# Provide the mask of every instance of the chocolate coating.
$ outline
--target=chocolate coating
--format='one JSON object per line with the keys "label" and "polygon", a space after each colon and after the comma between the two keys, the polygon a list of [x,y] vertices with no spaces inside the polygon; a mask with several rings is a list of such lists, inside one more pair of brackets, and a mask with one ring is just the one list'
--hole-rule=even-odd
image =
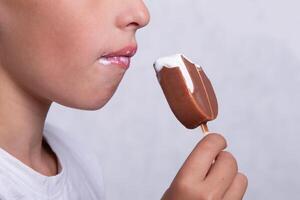
{"label": "chocolate coating", "polygon": [[187,86],[185,80],[181,71],[179,67],[163,67],[157,74],[161,87],[164,93],[170,107],[176,117],[186,128],[193,129],[216,118],[218,113],[218,105],[216,96],[214,90],[210,81],[206,75],[202,68],[198,67],[194,64],[189,61],[182,56],[185,65],[192,80],[194,88],[194,91],[190,91]]}

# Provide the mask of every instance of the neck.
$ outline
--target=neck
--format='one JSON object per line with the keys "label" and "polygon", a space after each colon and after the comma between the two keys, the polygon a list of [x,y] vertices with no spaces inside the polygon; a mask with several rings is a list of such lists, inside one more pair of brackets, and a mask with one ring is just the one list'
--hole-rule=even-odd
{"label": "neck", "polygon": [[51,104],[51,102],[42,101],[41,99],[36,98],[24,89],[22,88],[9,77],[7,73],[0,68],[0,147],[2,148],[24,163],[29,166],[42,166],[38,163],[43,163],[43,159],[45,159],[45,151],[42,144],[43,136],[43,130],[46,117]]}

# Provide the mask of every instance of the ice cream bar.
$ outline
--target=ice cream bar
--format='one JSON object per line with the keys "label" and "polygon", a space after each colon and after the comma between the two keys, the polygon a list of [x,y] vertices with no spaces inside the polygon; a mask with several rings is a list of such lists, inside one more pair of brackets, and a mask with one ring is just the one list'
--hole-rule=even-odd
{"label": "ice cream bar", "polygon": [[160,84],[169,105],[176,117],[186,128],[193,129],[199,126],[201,126],[204,132],[209,131],[206,125],[208,121],[214,120],[217,116],[218,112],[218,105],[215,93],[211,83],[201,67],[191,61],[182,54],[177,54],[172,56],[160,58],[153,64]]}

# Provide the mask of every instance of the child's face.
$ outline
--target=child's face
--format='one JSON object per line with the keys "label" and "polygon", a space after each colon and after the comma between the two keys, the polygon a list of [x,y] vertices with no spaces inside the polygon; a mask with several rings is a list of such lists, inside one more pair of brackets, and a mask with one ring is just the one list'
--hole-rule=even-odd
{"label": "child's face", "polygon": [[83,109],[99,109],[109,100],[117,88],[126,70],[116,64],[106,65],[100,64],[98,59],[103,55],[114,52],[129,46],[136,47],[135,33],[137,29],[147,25],[149,21],[149,13],[142,0],[62,0],[58,1],[42,0],[1,0],[0,5],[0,65],[20,86],[36,96],[48,101],[54,101],[67,106]]}

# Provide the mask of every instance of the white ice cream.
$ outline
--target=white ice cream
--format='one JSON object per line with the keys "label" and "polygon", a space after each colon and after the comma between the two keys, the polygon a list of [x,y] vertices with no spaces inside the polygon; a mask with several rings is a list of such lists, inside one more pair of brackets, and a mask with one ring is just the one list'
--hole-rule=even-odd
{"label": "white ice cream", "polygon": [[[186,84],[188,88],[191,92],[194,92],[194,88],[192,80],[188,71],[186,67],[182,58],[182,56],[189,61],[194,64],[193,62],[192,62],[182,54],[176,54],[171,56],[159,58],[154,64],[154,67],[157,73],[162,70],[163,67],[172,68],[179,67],[182,74],[185,80]],[[199,66],[195,64],[195,66],[200,68]]]}

